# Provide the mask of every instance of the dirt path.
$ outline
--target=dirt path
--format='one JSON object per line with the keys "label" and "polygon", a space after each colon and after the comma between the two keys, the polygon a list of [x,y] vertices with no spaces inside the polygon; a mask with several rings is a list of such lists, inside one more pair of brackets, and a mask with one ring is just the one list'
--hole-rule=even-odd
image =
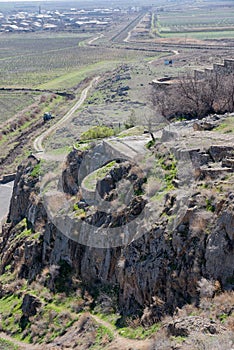
{"label": "dirt path", "polygon": [[46,348],[39,345],[36,345],[24,343],[13,338],[5,333],[1,332],[0,334],[0,338],[11,342],[15,345],[19,347],[19,350],[41,350]]}
{"label": "dirt path", "polygon": [[[13,138],[10,139],[9,142],[4,145],[5,146],[7,151],[4,155],[0,160],[0,174],[3,175],[8,173],[12,173],[16,171],[16,168],[12,166],[16,159],[20,157],[21,157],[23,148],[25,151],[28,144],[28,149],[30,149],[31,142],[32,138],[36,137],[41,131],[40,129],[43,127],[43,123],[40,119],[31,126],[25,130],[20,133],[17,137]],[[13,146],[9,147],[9,145],[10,144]]]}
{"label": "dirt path", "polygon": [[55,124],[50,128],[48,129],[34,140],[33,146],[36,152],[40,153],[44,152],[43,143],[46,138],[61,125],[69,120],[77,109],[81,107],[87,97],[88,91],[92,88],[95,83],[97,83],[100,77],[98,76],[93,79],[87,87],[83,90],[79,99],[71,109],[67,112],[63,118],[62,118]]}
{"label": "dirt path", "polygon": [[132,31],[133,30],[129,31],[127,36],[123,41],[123,42],[127,42],[127,44],[130,40]]}
{"label": "dirt path", "polygon": [[92,45],[93,43],[94,42],[103,37],[105,36],[102,34],[99,35],[94,38],[92,38],[92,39],[88,41],[88,45]]}
{"label": "dirt path", "polygon": [[111,330],[114,336],[114,340],[111,345],[110,350],[113,349],[129,350],[131,348],[135,350],[149,350],[153,343],[152,339],[141,340],[133,339],[129,339],[124,337],[120,335],[113,325],[106,321],[105,321],[97,316],[92,314],[89,315],[99,324]]}

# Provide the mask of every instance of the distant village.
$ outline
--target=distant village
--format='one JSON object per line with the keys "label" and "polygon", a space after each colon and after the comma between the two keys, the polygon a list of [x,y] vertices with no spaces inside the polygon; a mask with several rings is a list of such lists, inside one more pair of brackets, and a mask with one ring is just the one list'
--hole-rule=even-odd
{"label": "distant village", "polygon": [[125,13],[138,12],[140,8],[132,7],[124,10],[119,8],[111,9],[108,8],[104,9],[97,9],[89,10],[72,8],[66,11],[60,11],[56,10],[52,11],[43,10],[40,5],[37,12],[17,11],[17,12],[8,14],[0,13],[0,32],[23,32],[48,31],[87,31],[85,30],[94,31],[101,31],[112,24],[117,18]]}

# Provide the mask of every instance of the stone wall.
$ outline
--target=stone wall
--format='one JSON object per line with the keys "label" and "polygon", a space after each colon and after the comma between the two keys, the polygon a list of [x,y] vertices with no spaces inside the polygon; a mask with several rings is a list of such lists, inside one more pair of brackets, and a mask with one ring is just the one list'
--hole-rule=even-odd
{"label": "stone wall", "polygon": [[[214,73],[225,75],[229,74],[234,73],[234,59],[225,59],[223,64],[213,64],[213,68],[206,68],[203,70],[194,70],[194,75],[195,79],[201,80],[204,79],[211,77]],[[171,87],[178,83],[178,79],[174,77],[164,77],[166,78],[162,78],[154,79],[151,84],[157,89],[163,90],[164,89],[168,90]]]}
{"label": "stone wall", "polygon": [[215,73],[219,74],[226,75],[233,73],[234,73],[234,60],[232,59],[225,59],[223,64],[213,64],[213,68],[211,69],[206,68],[205,70],[196,70],[194,71],[194,75],[196,79],[204,79],[209,77],[213,74]]}

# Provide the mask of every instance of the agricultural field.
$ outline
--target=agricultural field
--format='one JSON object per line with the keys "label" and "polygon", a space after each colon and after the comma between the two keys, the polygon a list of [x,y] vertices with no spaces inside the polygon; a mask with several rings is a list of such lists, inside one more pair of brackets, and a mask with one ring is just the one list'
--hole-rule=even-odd
{"label": "agricultural field", "polygon": [[[48,100],[55,92],[62,91],[71,92],[77,101],[81,91],[94,76],[100,76],[98,85],[90,91],[87,99],[81,108],[74,113],[73,120],[45,141],[47,149],[58,152],[77,142],[81,134],[92,126],[105,125],[122,129],[126,124],[144,125],[152,115],[151,107],[151,84],[155,77],[170,76],[177,76],[187,70],[197,69],[217,63],[221,63],[226,54],[223,50],[217,50],[207,55],[206,49],[197,51],[191,47],[185,48],[179,45],[179,36],[182,41],[191,35],[195,35],[204,39],[204,35],[213,35],[217,39],[218,35],[232,35],[232,26],[234,27],[233,3],[223,2],[224,6],[210,6],[210,16],[207,10],[208,2],[204,2],[197,8],[186,5],[181,12],[181,1],[172,7],[162,1],[157,3],[157,8],[149,9],[143,8],[138,12],[123,15],[122,21],[116,22],[107,32],[97,33],[48,32],[12,34],[0,34],[0,88],[32,89],[29,91],[13,91],[0,90],[1,123],[0,143],[1,149],[0,172],[14,171],[22,156],[33,151],[32,140],[49,126],[43,124],[42,116],[45,111],[50,111],[57,116],[50,124],[54,123],[66,113],[76,101],[51,97],[51,101],[46,105],[40,102],[44,93],[48,93]],[[162,37],[176,38],[172,46],[162,46],[158,34]],[[166,67],[165,62],[170,56],[174,64]],[[47,90],[39,92],[34,89]]]}
{"label": "agricultural field", "polygon": [[55,35],[45,34],[37,35],[1,35],[0,40],[1,51],[0,58],[1,65],[0,68],[0,87],[36,87],[71,71],[76,69],[81,66],[84,61],[83,49],[79,49],[79,43],[87,38],[87,36],[79,35],[60,35],[62,34]]}
{"label": "agricultural field", "polygon": [[90,47],[85,45],[80,45],[90,36],[75,34],[53,34],[47,33],[43,34],[3,35],[0,36],[0,45],[1,49],[0,58],[0,87],[19,87],[51,89],[63,90],[71,88],[77,85],[88,75],[92,75],[101,68],[111,69],[110,64],[108,66],[107,62],[119,62],[136,58],[136,52],[127,52],[124,50],[117,50],[114,48],[103,48],[99,50],[94,47]]}
{"label": "agricultural field", "polygon": [[0,118],[0,124],[11,118],[17,113],[28,107],[37,101],[39,97],[37,93],[21,92],[10,92],[0,91],[0,107],[1,111]]}
{"label": "agricultural field", "polygon": [[225,2],[223,3],[206,3],[206,6],[188,6],[183,9],[165,10],[156,10],[157,22],[156,26],[158,35],[165,38],[174,38],[178,37],[202,39],[234,39],[234,6],[233,2]]}
{"label": "agricultural field", "polygon": [[[0,36],[0,88],[33,88],[57,90],[63,90],[76,88],[78,84],[88,76],[97,75],[114,68],[120,63],[135,60],[144,56],[141,52],[127,51],[123,49],[107,48],[96,49],[95,47],[89,47],[86,42],[91,35],[85,34],[80,35],[69,33],[70,34],[60,33],[55,34],[45,33],[39,34],[22,35],[10,34]],[[12,117],[16,113],[32,104],[37,98],[37,94],[22,92],[8,92],[2,91],[0,94],[0,101],[1,111],[0,122]]]}
{"label": "agricultural field", "polygon": [[[50,111],[57,117],[52,121],[54,122],[64,115],[75,101],[52,97],[52,102],[46,103],[42,102],[43,91],[34,93],[33,89],[47,90],[53,91],[48,93],[48,100],[54,90],[71,91],[77,97],[88,78],[99,75],[103,76],[106,72],[110,72],[120,65],[125,63],[148,62],[153,53],[130,50],[125,50],[124,48],[106,47],[97,48],[87,44],[91,36],[87,34],[83,35],[58,33],[54,34],[46,33],[28,35],[26,34],[18,35],[12,34],[0,36],[0,44],[2,48],[0,55],[0,88],[11,88],[32,89],[31,91],[13,91],[0,90],[0,101],[1,111],[0,122],[1,126],[0,141],[1,152],[0,167],[0,173],[14,172],[21,159],[33,150],[31,140],[48,126],[43,124],[42,118],[44,111]],[[104,115],[110,112],[110,116],[104,116],[103,122],[108,123],[114,113],[111,108],[102,107]],[[60,146],[65,144],[72,145],[74,138],[70,139],[65,136],[65,143],[60,135]],[[92,115],[90,125],[101,115],[97,113],[97,118]],[[160,53],[154,57],[161,57],[163,53]],[[123,107],[120,100],[120,109],[128,107]],[[130,113],[125,111],[124,116]],[[116,120],[120,117],[118,113]]]}

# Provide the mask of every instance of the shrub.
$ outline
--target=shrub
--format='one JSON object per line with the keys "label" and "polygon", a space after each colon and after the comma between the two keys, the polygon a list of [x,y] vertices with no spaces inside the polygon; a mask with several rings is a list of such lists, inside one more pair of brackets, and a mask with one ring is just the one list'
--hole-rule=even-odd
{"label": "shrub", "polygon": [[41,164],[39,163],[37,164],[36,164],[30,174],[33,178],[35,178],[39,176],[40,174],[41,168]]}
{"label": "shrub", "polygon": [[102,138],[109,137],[114,135],[114,130],[111,128],[104,126],[96,126],[91,128],[87,131],[82,133],[80,139],[83,140],[88,140]]}

